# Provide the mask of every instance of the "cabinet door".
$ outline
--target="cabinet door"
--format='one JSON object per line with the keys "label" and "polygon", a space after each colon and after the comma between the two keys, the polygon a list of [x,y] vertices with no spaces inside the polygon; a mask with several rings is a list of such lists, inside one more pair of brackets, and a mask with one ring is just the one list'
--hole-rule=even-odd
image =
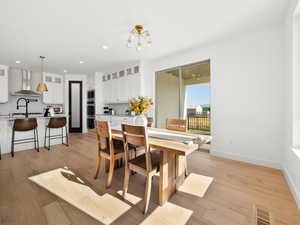
{"label": "cabinet door", "polygon": [[113,94],[112,85],[112,81],[110,80],[108,81],[106,81],[106,99],[107,103],[111,103],[112,102]]}
{"label": "cabinet door", "polygon": [[63,76],[61,75],[55,75],[53,76],[54,78],[54,84],[53,86],[55,87],[53,91],[54,91],[53,96],[55,96],[53,103],[54,104],[63,104],[64,102],[64,96],[63,91],[64,87],[63,82]]}
{"label": "cabinet door", "polygon": [[122,84],[120,88],[120,89],[122,93],[121,92],[121,96],[120,98],[122,102],[128,102],[131,97],[130,90],[130,86],[131,76],[127,76],[126,74],[126,76],[120,79],[120,81]]}
{"label": "cabinet door", "polygon": [[48,90],[47,92],[43,92],[43,102],[46,104],[53,104],[53,100],[54,98],[53,93],[52,93],[54,88],[53,81],[53,76],[51,74],[45,73],[43,75],[43,82],[45,82],[47,86]]}
{"label": "cabinet door", "polygon": [[130,77],[129,82],[129,98],[135,98],[141,95],[141,76],[139,74],[135,74],[135,75],[128,76]]}
{"label": "cabinet door", "polygon": [[0,65],[0,103],[4,103],[8,102],[8,68],[9,67]]}

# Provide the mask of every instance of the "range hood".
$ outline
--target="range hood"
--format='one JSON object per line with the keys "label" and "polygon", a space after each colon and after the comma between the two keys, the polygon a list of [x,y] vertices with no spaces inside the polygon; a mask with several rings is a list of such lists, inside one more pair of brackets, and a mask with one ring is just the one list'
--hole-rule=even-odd
{"label": "range hood", "polygon": [[31,71],[24,69],[20,69],[17,79],[18,83],[21,83],[21,89],[10,94],[13,96],[22,96],[39,97],[40,95],[40,93],[33,91],[32,84],[32,71]]}

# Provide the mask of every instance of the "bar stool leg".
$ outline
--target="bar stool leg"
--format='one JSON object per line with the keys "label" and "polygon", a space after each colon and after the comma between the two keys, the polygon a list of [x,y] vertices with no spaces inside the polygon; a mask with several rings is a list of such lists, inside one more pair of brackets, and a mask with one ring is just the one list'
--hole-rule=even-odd
{"label": "bar stool leg", "polygon": [[62,144],[64,144],[64,139],[63,130],[63,126],[61,129],[61,132]]}
{"label": "bar stool leg", "polygon": [[47,133],[47,127],[45,127],[45,131],[44,142],[44,148],[48,148],[46,147]]}
{"label": "bar stool leg", "polygon": [[36,133],[37,143],[37,150],[39,153],[39,142],[38,129],[36,129]]}
{"label": "bar stool leg", "polygon": [[65,126],[65,130],[66,140],[66,145],[69,146],[69,140],[68,135],[67,126]]}
{"label": "bar stool leg", "polygon": [[1,144],[0,147],[0,161],[2,159],[1,152]]}
{"label": "bar stool leg", "polygon": [[33,129],[34,137],[34,149],[37,150],[36,145],[36,131],[37,130]]}
{"label": "bar stool leg", "polygon": [[15,132],[13,129],[12,133],[11,146],[11,156],[14,157],[14,142]]}
{"label": "bar stool leg", "polygon": [[48,128],[48,150],[50,150],[50,130],[52,129]]}

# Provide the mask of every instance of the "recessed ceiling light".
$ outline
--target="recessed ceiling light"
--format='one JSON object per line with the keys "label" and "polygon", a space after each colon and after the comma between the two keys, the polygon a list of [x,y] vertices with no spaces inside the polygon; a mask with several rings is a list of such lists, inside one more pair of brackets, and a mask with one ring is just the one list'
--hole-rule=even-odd
{"label": "recessed ceiling light", "polygon": [[16,63],[19,64],[22,62],[18,60],[17,59]]}
{"label": "recessed ceiling light", "polygon": [[69,72],[67,70],[63,70],[64,74],[65,73]]}
{"label": "recessed ceiling light", "polygon": [[83,64],[85,62],[83,61],[79,61],[80,64]]}
{"label": "recessed ceiling light", "polygon": [[106,45],[102,45],[102,48],[105,50],[109,49],[108,48],[108,46]]}

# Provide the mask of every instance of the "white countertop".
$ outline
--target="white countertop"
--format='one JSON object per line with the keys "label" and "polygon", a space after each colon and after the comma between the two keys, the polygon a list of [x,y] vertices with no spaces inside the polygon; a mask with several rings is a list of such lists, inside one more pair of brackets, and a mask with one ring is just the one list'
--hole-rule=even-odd
{"label": "white countertop", "polygon": [[[29,118],[44,119],[54,118],[59,117],[67,117],[67,115],[63,114],[57,114],[54,116],[45,117],[42,115],[29,115],[28,119]],[[0,116],[0,120],[6,120],[11,121],[17,119],[25,119],[25,116],[17,116],[13,117],[5,116]]]}

